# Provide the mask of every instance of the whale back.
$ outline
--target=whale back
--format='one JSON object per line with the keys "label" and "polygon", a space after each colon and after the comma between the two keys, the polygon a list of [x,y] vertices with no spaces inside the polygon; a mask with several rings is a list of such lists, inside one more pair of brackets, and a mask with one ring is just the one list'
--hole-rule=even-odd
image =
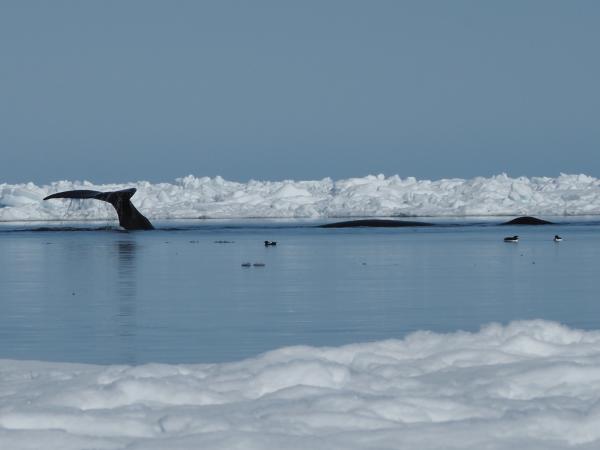
{"label": "whale back", "polygon": [[500,225],[541,225],[552,224],[552,222],[534,217],[530,216],[522,216],[503,223]]}

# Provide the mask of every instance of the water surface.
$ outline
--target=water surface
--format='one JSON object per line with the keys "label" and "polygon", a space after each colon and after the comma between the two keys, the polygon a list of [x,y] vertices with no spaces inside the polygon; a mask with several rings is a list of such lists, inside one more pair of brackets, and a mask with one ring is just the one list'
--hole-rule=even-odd
{"label": "water surface", "polygon": [[[235,360],[287,345],[332,345],[402,337],[409,332],[422,329],[437,331],[474,330],[491,321],[505,322],[517,319],[544,318],[587,329],[600,328],[599,275],[600,224],[588,223],[535,227],[500,227],[483,225],[390,229],[318,229],[304,223],[255,221],[251,223],[215,222],[203,226],[172,223],[161,224],[162,229],[144,232],[124,232],[109,228],[68,231],[18,231],[18,227],[2,226],[0,239],[0,358],[30,359],[100,363],[189,362],[215,362]],[[519,244],[505,244],[502,237],[515,234],[522,236]],[[264,263],[264,267],[242,268],[243,262]],[[551,240],[556,232],[566,239],[558,245]],[[264,247],[264,239],[278,241],[277,247]]]}

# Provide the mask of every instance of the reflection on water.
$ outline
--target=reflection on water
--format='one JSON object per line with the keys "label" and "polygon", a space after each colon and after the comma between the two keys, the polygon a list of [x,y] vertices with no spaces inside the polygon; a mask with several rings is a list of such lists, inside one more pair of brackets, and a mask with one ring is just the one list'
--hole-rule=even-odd
{"label": "reflection on water", "polygon": [[[595,250],[600,243],[600,225],[589,226],[526,228],[469,227],[422,230],[413,229],[391,230],[327,230],[311,228],[219,228],[127,233],[113,231],[0,233],[0,358],[38,359],[108,363],[231,361],[285,345],[330,345],[398,337],[418,329],[445,331],[460,329],[474,330],[487,322],[531,318],[557,320],[576,327],[600,328],[600,304],[597,300],[600,263]],[[520,234],[519,244],[503,244],[503,235]],[[558,245],[551,240],[556,231],[566,239]],[[264,239],[279,241],[277,247],[265,248]],[[262,267],[241,267],[245,261],[266,264]],[[233,241],[224,246],[217,241]]]}
{"label": "reflection on water", "polygon": [[117,318],[118,328],[118,333],[121,343],[120,350],[126,353],[123,358],[129,363],[135,363],[136,360],[133,346],[130,341],[135,339],[136,331],[136,312],[137,294],[136,257],[137,243],[133,240],[118,240],[115,244],[116,249],[115,253],[117,264],[115,265],[117,272],[116,295],[118,303],[118,314]]}

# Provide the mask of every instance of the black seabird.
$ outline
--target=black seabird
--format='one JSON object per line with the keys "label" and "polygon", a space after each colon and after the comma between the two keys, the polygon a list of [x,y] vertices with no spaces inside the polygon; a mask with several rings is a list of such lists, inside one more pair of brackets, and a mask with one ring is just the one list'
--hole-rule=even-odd
{"label": "black seabird", "polygon": [[265,239],[264,244],[266,247],[271,246],[276,246],[277,244],[277,242],[276,241],[272,241],[266,240]]}
{"label": "black seabird", "polygon": [[563,238],[558,235],[555,235],[554,237],[554,241],[557,242],[559,242],[563,240]]}
{"label": "black seabird", "polygon": [[518,242],[519,238],[519,236],[515,235],[516,236],[506,237],[504,238],[504,242],[511,242],[515,243]]}
{"label": "black seabird", "polygon": [[131,188],[123,190],[104,192],[89,190],[74,190],[61,192],[50,195],[43,199],[46,200],[57,198],[86,199],[95,199],[104,201],[110,203],[115,209],[118,215],[120,226],[128,230],[149,230],[154,228],[150,221],[137,210],[129,199],[136,193],[136,188]]}

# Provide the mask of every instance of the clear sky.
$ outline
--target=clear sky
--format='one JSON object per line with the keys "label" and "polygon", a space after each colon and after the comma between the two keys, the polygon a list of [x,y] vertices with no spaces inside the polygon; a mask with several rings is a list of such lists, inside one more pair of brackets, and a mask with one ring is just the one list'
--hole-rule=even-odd
{"label": "clear sky", "polygon": [[340,0],[208,1],[49,1],[1,0],[0,5],[0,182],[47,182],[61,179],[101,181],[170,181],[183,175],[220,176],[233,180],[341,178],[381,173],[428,178],[487,176],[503,172],[515,177],[578,172],[600,177],[600,1],[460,1]]}

